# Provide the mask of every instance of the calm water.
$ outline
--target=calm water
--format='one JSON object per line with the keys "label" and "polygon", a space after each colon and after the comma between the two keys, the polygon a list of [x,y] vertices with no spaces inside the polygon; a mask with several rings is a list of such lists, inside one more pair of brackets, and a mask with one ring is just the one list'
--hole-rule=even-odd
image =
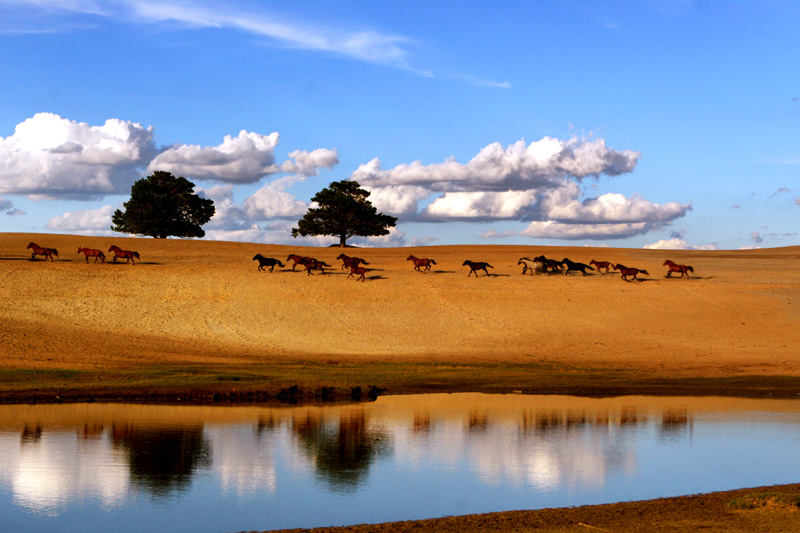
{"label": "calm water", "polygon": [[108,404],[0,406],[0,530],[25,532],[154,531],[216,532],[334,525],[414,519],[459,514],[613,502],[800,481],[800,401],[715,398],[668,398],[632,397],[597,399],[551,396],[455,394],[381,397],[375,403],[326,407],[268,408],[246,407],[176,407]]}

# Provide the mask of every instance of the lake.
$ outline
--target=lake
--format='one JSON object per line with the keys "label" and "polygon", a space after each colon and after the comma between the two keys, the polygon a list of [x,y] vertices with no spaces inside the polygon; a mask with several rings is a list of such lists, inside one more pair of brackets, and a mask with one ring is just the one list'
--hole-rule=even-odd
{"label": "lake", "polygon": [[290,407],[99,404],[15,405],[0,406],[0,513],[3,531],[47,532],[162,531],[216,532],[371,523],[498,511],[583,505],[652,498],[800,481],[800,400],[666,397],[623,397],[596,399],[564,396],[433,394],[381,397],[371,403]]}

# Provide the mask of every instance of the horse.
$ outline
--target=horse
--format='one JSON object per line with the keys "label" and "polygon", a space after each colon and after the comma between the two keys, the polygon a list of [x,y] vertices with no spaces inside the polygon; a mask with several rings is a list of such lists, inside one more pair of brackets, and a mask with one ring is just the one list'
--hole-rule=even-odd
{"label": "horse", "polygon": [[115,263],[118,258],[126,258],[126,264],[130,263],[135,264],[135,260],[140,258],[139,252],[128,250],[121,250],[117,245],[113,245],[107,250],[110,252],[114,252],[114,256],[112,259]]}
{"label": "horse", "polygon": [[[621,278],[626,281],[631,281],[636,278],[637,274],[641,273],[643,274],[650,275],[646,270],[634,268],[630,268],[620,264],[613,265],[613,270],[618,270],[621,274]],[[632,276],[631,280],[627,279],[627,276]]]}
{"label": "horse", "polygon": [[581,263],[575,262],[570,261],[568,258],[564,258],[561,263],[567,267],[565,274],[566,275],[573,271],[578,271],[582,272],[583,276],[587,276],[586,269],[593,270],[595,269],[592,266]]}
{"label": "horse", "polygon": [[103,262],[105,262],[105,256],[102,250],[79,247],[77,251],[78,255],[79,254],[84,252],[86,263],[88,263],[88,258],[91,256],[95,258],[95,264],[99,258]]}
{"label": "horse", "polygon": [[259,263],[258,270],[263,271],[266,266],[270,266],[270,272],[273,272],[274,268],[276,264],[282,268],[285,266],[278,260],[273,258],[269,258],[265,257],[260,254],[256,254],[253,258],[253,260],[257,260]]}
{"label": "horse", "polygon": [[686,274],[687,280],[689,276],[689,272],[695,272],[692,266],[685,265],[681,265],[677,264],[670,260],[666,260],[662,266],[668,266],[669,269],[666,277],[671,277],[671,272],[680,272],[682,279]]}
{"label": "horse", "polygon": [[49,257],[52,263],[53,261],[53,255],[58,256],[58,251],[54,248],[39,247],[36,243],[31,242],[26,248],[32,250],[31,259],[35,260],[36,255],[41,255],[45,257],[45,261]]}
{"label": "horse", "polygon": [[320,270],[322,274],[326,274],[325,273],[324,267],[331,267],[327,263],[310,258],[302,258],[303,260],[299,263],[306,268],[307,275],[311,275],[311,270]]}
{"label": "horse", "polygon": [[435,265],[436,263],[433,259],[423,258],[418,258],[412,255],[410,255],[406,260],[411,260],[414,264],[414,270],[422,272],[421,268],[425,268],[425,273],[431,269],[431,265]]}
{"label": "horse", "polygon": [[302,265],[304,261],[309,260],[315,261],[315,259],[306,256],[302,256],[295,254],[290,254],[287,258],[286,262],[290,261],[290,260],[294,262],[292,268],[293,272],[298,264]]}
{"label": "horse", "polygon": [[473,273],[478,277],[477,271],[482,270],[486,271],[487,277],[489,274],[487,268],[494,268],[493,266],[485,262],[474,262],[469,260],[465,260],[462,264],[462,266],[469,266],[470,270],[468,274],[468,277]]}
{"label": "horse", "polygon": [[356,281],[361,280],[362,282],[365,281],[365,273],[371,270],[357,265],[353,265],[355,266],[350,267],[350,274],[348,275],[348,279],[355,274],[360,276],[356,278]]}
{"label": "horse", "polygon": [[605,269],[605,273],[606,275],[613,266],[611,262],[607,261],[597,261],[592,259],[589,264],[597,267],[597,272],[602,272],[602,269]]}
{"label": "horse", "polygon": [[543,255],[534,258],[534,261],[541,262],[544,266],[544,272],[546,272],[549,267],[553,273],[558,269],[560,270],[563,266],[562,262],[550,259],[548,259]]}
{"label": "horse", "polygon": [[523,275],[529,270],[532,276],[534,273],[545,272],[546,268],[542,262],[532,260],[526,257],[521,257],[516,265],[522,265],[523,267],[522,273]]}
{"label": "horse", "polygon": [[346,267],[352,269],[352,267],[357,266],[362,263],[367,266],[369,263],[363,259],[356,257],[351,257],[342,253],[337,256],[336,260],[342,260],[342,270]]}

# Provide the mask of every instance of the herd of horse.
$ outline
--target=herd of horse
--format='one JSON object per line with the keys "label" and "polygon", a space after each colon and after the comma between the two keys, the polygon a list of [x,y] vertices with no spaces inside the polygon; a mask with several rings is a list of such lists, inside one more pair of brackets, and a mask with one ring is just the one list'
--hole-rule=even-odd
{"label": "herd of horse", "polygon": [[[611,270],[620,272],[622,279],[629,282],[637,279],[638,274],[650,275],[647,270],[604,261],[591,260],[589,264],[575,262],[565,258],[559,261],[541,255],[533,258],[521,257],[517,264],[522,266],[522,274],[551,274],[564,271],[565,276],[575,271],[587,276],[587,270],[608,274]],[[365,259],[340,253],[336,259],[342,261],[341,270],[349,269],[348,279],[355,276],[356,281],[366,281],[366,273],[372,270],[363,266],[369,264]],[[292,261],[292,270],[295,271],[298,266],[305,268],[307,275],[312,275],[313,271],[318,271],[325,275],[327,269],[332,269],[331,265],[312,257],[291,254],[287,257],[286,262]],[[37,256],[43,256],[45,260],[54,261],[53,256],[58,257],[58,250],[40,246],[32,242],[27,247],[31,252],[31,259],[35,260]],[[127,263],[135,264],[135,260],[140,258],[139,252],[129,250],[124,250],[113,244],[108,250],[114,254],[112,260],[125,259]],[[662,266],[668,266],[666,277],[671,277],[673,273],[680,273],[680,277],[689,277],[689,273],[695,273],[692,266],[679,264],[667,259]],[[406,261],[412,261],[414,270],[423,273],[429,273],[432,265],[437,265],[436,261],[430,258],[419,258],[410,254]],[[284,263],[277,259],[257,254],[252,259],[258,262],[258,270],[263,272],[267,266],[270,272],[274,271],[275,266],[285,267]],[[474,274],[477,279],[479,271],[485,271],[486,277],[490,275],[488,269],[494,267],[488,263],[465,260],[461,265],[469,267],[468,277]],[[105,263],[105,254],[99,249],[79,247],[77,253],[84,254],[86,264],[92,256],[95,263],[99,260]]]}
{"label": "herd of horse", "polygon": [[[120,258],[126,259],[126,263],[135,264],[135,260],[140,258],[139,252],[128,250],[124,250],[113,244],[107,251],[115,253],[112,259],[114,263]],[[43,256],[46,261],[49,258],[53,262],[53,256],[59,257],[58,250],[53,248],[42,247],[32,242],[28,244],[27,249],[32,250],[31,259],[34,261],[37,255]],[[105,255],[101,250],[97,249],[82,247],[78,247],[77,254],[83,253],[85,257],[85,262],[89,263],[89,257],[94,257],[95,264],[99,260],[104,263],[105,261]]]}
{"label": "herd of horse", "polygon": [[[547,258],[542,255],[532,259],[525,257],[520,258],[517,265],[523,265],[522,274],[530,273],[531,275],[541,273],[550,274],[563,271],[565,275],[575,272],[581,272],[585,277],[590,269],[607,275],[611,270],[620,272],[622,279],[629,282],[637,279],[638,274],[650,275],[647,270],[629,267],[607,261],[597,261],[592,259],[589,264],[574,262],[565,257],[560,261]],[[365,281],[367,272],[371,270],[360,265],[369,265],[366,260],[341,253],[335,258],[342,261],[341,269],[351,269],[348,278],[355,276],[356,281]],[[306,269],[307,275],[312,275],[312,271],[317,270],[324,274],[326,269],[332,269],[331,265],[311,257],[290,254],[285,261],[293,261],[292,270],[299,266]],[[410,254],[406,261],[412,261],[414,270],[423,273],[428,273],[437,262],[430,258],[419,258]],[[468,277],[474,274],[477,279],[479,271],[485,271],[486,277],[490,275],[488,269],[493,267],[490,263],[465,260],[461,265],[469,267]],[[263,271],[267,266],[272,273],[275,266],[284,267],[284,263],[277,259],[265,257],[257,253],[252,259],[258,262],[258,270]],[[689,277],[689,273],[694,271],[692,266],[677,264],[669,259],[662,264],[668,267],[667,278],[674,272],[679,272],[683,276]]]}

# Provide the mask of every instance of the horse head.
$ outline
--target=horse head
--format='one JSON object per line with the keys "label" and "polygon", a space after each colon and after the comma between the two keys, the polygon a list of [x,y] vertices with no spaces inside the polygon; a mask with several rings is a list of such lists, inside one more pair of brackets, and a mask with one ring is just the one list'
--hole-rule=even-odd
{"label": "horse head", "polygon": [[672,261],[668,259],[669,260],[665,260],[662,266],[674,265],[675,263]]}
{"label": "horse head", "polygon": [[26,249],[37,248],[38,248],[38,245],[34,244],[36,243],[30,242],[26,248]]}
{"label": "horse head", "polygon": [[83,247],[79,247],[77,251],[77,253],[79,253],[83,252],[84,248]]}
{"label": "horse head", "polygon": [[343,253],[341,253],[335,258],[338,260],[344,259],[348,259],[349,257]]}
{"label": "horse head", "polygon": [[256,254],[253,258],[252,260],[258,260],[264,257],[260,254]]}

